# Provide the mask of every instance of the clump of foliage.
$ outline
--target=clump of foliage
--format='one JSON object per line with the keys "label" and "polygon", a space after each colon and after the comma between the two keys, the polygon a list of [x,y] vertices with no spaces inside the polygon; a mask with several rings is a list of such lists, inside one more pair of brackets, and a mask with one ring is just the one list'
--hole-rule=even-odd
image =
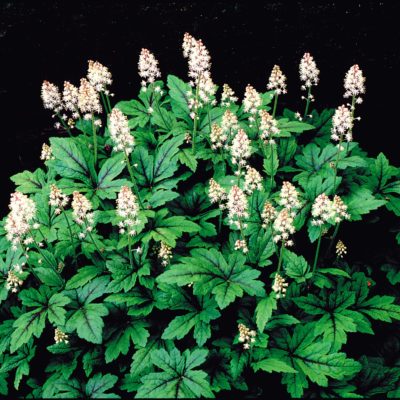
{"label": "clump of foliage", "polygon": [[356,240],[362,240],[364,219],[382,206],[400,217],[400,171],[382,154],[372,159],[353,139],[355,112],[364,92],[365,80],[358,66],[352,66],[345,78],[345,96],[352,102],[335,110],[315,111],[312,91],[318,83],[319,72],[312,57],[306,53],[300,64],[300,78],[306,91],[304,115],[279,107],[279,98],[286,93],[285,75],[274,65],[266,92],[260,93],[248,85],[241,105],[229,85],[224,85],[221,98],[211,78],[209,53],[202,42],[185,33],[183,49],[189,64],[190,84],[170,74],[163,83],[155,56],[143,49],[138,66],[143,83],[137,99],[111,104],[111,75],[107,68],[90,60],[88,74],[78,88],[66,81],[63,92],[47,81],[42,88],[43,103],[58,119],[59,134],[43,147],[44,167],[12,176],[17,191],[11,195],[10,211],[0,226],[0,393],[49,398],[107,397],[168,398],[217,397],[227,391],[242,391],[262,396],[262,383],[268,376],[279,376],[290,397],[368,397],[383,393],[400,397],[400,340],[393,338],[382,346],[380,356],[354,355],[348,341],[352,335],[374,335],[375,323],[395,324],[400,318],[398,301],[399,267],[395,262],[381,266],[393,287],[375,286],[371,267],[346,261],[347,246],[338,237],[351,223],[361,226]]}

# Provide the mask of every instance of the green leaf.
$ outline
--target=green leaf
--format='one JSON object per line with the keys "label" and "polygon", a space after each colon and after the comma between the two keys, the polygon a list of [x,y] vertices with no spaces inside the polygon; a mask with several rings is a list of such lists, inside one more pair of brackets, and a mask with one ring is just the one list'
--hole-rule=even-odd
{"label": "green leaf", "polygon": [[149,332],[146,328],[148,327],[148,323],[142,320],[132,320],[129,324],[122,327],[115,332],[110,339],[106,344],[105,358],[106,364],[118,358],[120,354],[126,355],[130,348],[131,342],[141,347],[145,347],[149,336]]}
{"label": "green leaf", "polygon": [[350,156],[342,159],[339,159],[337,166],[338,169],[355,168],[366,168],[368,165],[365,159],[359,156]]}
{"label": "green leaf", "polygon": [[197,232],[201,229],[196,223],[192,222],[181,216],[174,216],[165,218],[168,210],[164,209],[157,212],[155,217],[154,224],[151,231],[149,232],[143,237],[143,241],[146,242],[152,238],[156,241],[162,241],[168,245],[172,247],[176,247],[176,239],[182,236],[183,232]]}
{"label": "green leaf", "polygon": [[132,185],[126,180],[114,180],[123,170],[125,168],[124,155],[121,153],[117,153],[112,157],[107,159],[102,166],[99,172],[97,180],[96,194],[102,199],[116,199],[116,192],[118,192],[123,185],[128,186]]}
{"label": "green leaf", "polygon": [[161,206],[170,201],[180,196],[179,193],[169,190],[156,190],[158,191],[154,192],[148,200],[149,204],[153,207],[151,208],[156,208]]}
{"label": "green leaf", "polygon": [[374,319],[386,322],[392,322],[392,319],[396,320],[400,320],[400,306],[392,303],[396,301],[395,297],[386,295],[382,296],[376,295],[369,299],[357,304],[357,311],[361,312]]}
{"label": "green leaf", "polygon": [[140,101],[136,100],[132,100],[128,101],[122,101],[118,102],[115,106],[117,108],[121,111],[126,115],[134,117],[129,120],[129,127],[132,129],[138,127],[136,126],[143,127],[148,123],[150,119],[150,115],[147,108]]}
{"label": "green leaf", "polygon": [[10,179],[14,182],[16,186],[16,190],[25,194],[37,193],[41,192],[46,185],[46,175],[44,171],[39,168],[33,172],[27,171],[13,175]]}
{"label": "green leaf", "polygon": [[192,152],[191,149],[185,148],[181,150],[179,154],[179,159],[181,163],[185,165],[194,172],[196,171],[198,163],[195,156]]}
{"label": "green leaf", "polygon": [[176,158],[179,150],[179,146],[183,143],[184,139],[184,135],[179,135],[165,142],[161,145],[156,153],[154,160],[153,178],[153,182],[157,183],[163,180],[172,176],[177,168]]}
{"label": "green leaf", "polygon": [[255,371],[260,370],[260,369],[267,372],[276,372],[293,373],[297,373],[297,372],[291,365],[286,362],[276,358],[267,358],[260,361],[251,364],[254,370]]}
{"label": "green leaf", "polygon": [[90,169],[87,161],[80,147],[78,146],[73,138],[53,138],[50,139],[53,154],[56,158],[55,163],[55,168],[59,175],[65,178],[77,179],[88,184],[90,183]]}
{"label": "green leaf", "polygon": [[315,326],[315,334],[322,334],[327,343],[330,343],[333,351],[337,351],[347,340],[347,332],[357,332],[357,326],[353,318],[356,317],[355,313],[346,310],[355,303],[355,296],[353,292],[346,290],[339,286],[335,291],[328,293],[327,289],[322,289],[320,293],[321,297],[310,294],[308,296],[295,298],[294,302],[307,313],[311,315],[317,315],[321,316]]}
{"label": "green leaf", "polygon": [[108,315],[108,309],[102,304],[86,304],[72,314],[66,325],[68,331],[76,330],[79,337],[88,341],[89,342],[98,344],[102,343],[102,333],[104,325],[102,317]]}
{"label": "green leaf", "polygon": [[138,398],[190,398],[201,397],[214,398],[210,385],[207,379],[207,375],[204,371],[193,369],[204,363],[208,352],[205,350],[195,350],[191,352],[187,349],[182,355],[176,348],[168,352],[162,348],[158,350],[153,350],[151,354],[152,363],[164,372],[149,373],[141,379],[142,383],[135,397]]}
{"label": "green leaf", "polygon": [[175,317],[167,326],[162,335],[162,339],[181,339],[184,337],[194,328],[194,337],[199,347],[202,346],[211,335],[210,322],[215,319],[219,318],[221,313],[217,310],[215,300],[206,295],[204,298],[199,298],[198,302],[192,304],[188,303],[185,307],[178,307],[187,309],[189,311],[187,314]]}
{"label": "green leaf", "polygon": [[286,275],[294,279],[298,283],[304,282],[311,277],[310,267],[304,257],[296,255],[296,254],[284,248],[283,257],[283,263],[285,270]]}
{"label": "green leaf", "polygon": [[39,337],[42,333],[44,329],[45,325],[46,314],[43,309],[37,309],[23,314],[14,322],[13,326],[15,329],[11,336],[10,352],[12,353],[31,339],[32,335]]}
{"label": "green leaf", "polygon": [[192,89],[189,84],[186,83],[177,77],[173,75],[168,75],[167,80],[167,85],[169,89],[169,93],[171,100],[171,106],[174,113],[176,117],[184,119],[188,119],[190,112],[188,104],[188,93],[191,93]]}
{"label": "green leaf", "polygon": [[109,390],[113,388],[118,380],[117,376],[111,374],[107,374],[103,375],[101,373],[97,373],[87,382],[85,390],[85,394],[90,398],[119,398],[121,397],[113,393],[105,393]]}
{"label": "green leaf", "polygon": [[76,274],[66,283],[66,289],[75,289],[83,286],[91,280],[100,274],[101,272],[98,267],[94,266],[87,266],[80,268]]}
{"label": "green leaf", "polygon": [[282,118],[278,120],[278,127],[280,131],[280,134],[293,133],[301,133],[305,131],[314,129],[314,126],[303,122],[297,121],[290,121],[286,118]]}
{"label": "green leaf", "polygon": [[295,374],[289,373],[284,373],[282,379],[282,383],[287,384],[288,393],[293,397],[302,397],[304,389],[308,387],[307,377],[311,381],[321,386],[328,386],[328,378],[341,379],[355,375],[361,369],[361,365],[352,359],[347,358],[344,353],[331,352],[331,345],[329,341],[321,341],[315,334],[311,324],[298,324],[295,328],[292,337],[285,328],[280,331],[280,336],[275,336],[276,348],[271,348],[271,356],[280,360],[292,366],[299,373]]}
{"label": "green leaf", "polygon": [[65,321],[66,310],[63,307],[71,301],[68,297],[61,293],[58,293],[53,295],[50,299],[48,303],[47,313],[49,321],[57,325],[64,325]]}
{"label": "green leaf", "polygon": [[348,212],[350,215],[352,221],[356,221],[361,220],[361,215],[367,214],[371,211],[376,209],[385,204],[385,201],[375,198],[370,190],[364,187],[356,186],[348,196],[343,197],[343,200],[348,207]]}
{"label": "green leaf", "polygon": [[175,283],[181,286],[194,282],[193,287],[193,293],[196,295],[205,295],[211,292],[215,297],[218,304],[221,309],[226,307],[235,300],[236,297],[242,297],[244,292],[253,295],[262,296],[266,293],[263,288],[264,284],[256,279],[260,274],[260,272],[245,265],[246,258],[238,252],[230,254],[227,261],[220,252],[214,249],[195,249],[191,251],[192,257],[185,257],[181,259],[181,263],[172,265],[170,269],[159,276],[158,281],[171,284]]}
{"label": "green leaf", "polygon": [[263,161],[263,166],[265,173],[269,176],[275,176],[279,166],[278,154],[277,153],[276,146],[274,145],[269,145],[271,146],[267,146],[265,153],[265,157]]}
{"label": "green leaf", "polygon": [[393,167],[389,165],[389,161],[383,153],[380,153],[375,161],[371,166],[371,173],[372,175],[369,181],[369,185],[374,193],[381,191],[391,177],[397,174],[397,168]]}
{"label": "green leaf", "polygon": [[266,324],[272,315],[273,310],[277,310],[277,301],[275,297],[271,295],[267,297],[262,299],[258,302],[255,312],[256,320],[257,327],[260,332],[263,332]]}

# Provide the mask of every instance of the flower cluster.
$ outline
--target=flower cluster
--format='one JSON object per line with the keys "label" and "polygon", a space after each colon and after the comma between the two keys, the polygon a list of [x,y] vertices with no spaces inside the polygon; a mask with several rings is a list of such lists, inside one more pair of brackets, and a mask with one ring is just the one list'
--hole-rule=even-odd
{"label": "flower cluster", "polygon": [[272,289],[276,294],[276,298],[278,299],[284,297],[285,297],[288,284],[282,276],[278,273],[276,273],[273,284]]}
{"label": "flower cluster", "polygon": [[315,200],[313,204],[311,213],[313,217],[312,224],[318,226],[320,226],[326,223],[329,223],[333,221],[333,223],[338,223],[345,219],[351,218],[347,211],[347,207],[339,196],[335,195],[332,202],[325,193],[321,193]]}
{"label": "flower cluster", "polygon": [[259,172],[254,168],[248,166],[247,169],[245,176],[244,189],[249,195],[255,190],[261,190],[262,188],[262,178]]}
{"label": "flower cluster", "polygon": [[219,207],[222,209],[225,208],[223,202],[227,199],[227,195],[225,189],[223,189],[212,177],[209,182],[209,190],[208,195],[211,203],[219,203]]}
{"label": "flower cluster", "polygon": [[138,218],[139,206],[136,197],[132,192],[130,188],[126,186],[122,186],[116,201],[117,205],[117,215],[124,219],[119,223],[120,233],[124,234],[126,229],[128,230],[128,234],[132,236],[136,234],[135,227],[139,222]]}
{"label": "flower cluster", "polygon": [[239,166],[239,171],[236,172],[240,174],[240,168],[246,165],[246,159],[250,157],[251,153],[250,141],[246,133],[243,129],[239,129],[232,142],[231,150],[232,160],[232,164]]}
{"label": "flower cluster", "polygon": [[334,213],[331,201],[325,193],[321,193],[323,194],[318,195],[313,204],[312,207],[311,213],[313,217],[311,223],[316,226],[320,226],[328,222],[334,215]]}
{"label": "flower cluster", "polygon": [[56,344],[62,343],[67,344],[69,343],[69,336],[58,328],[56,328],[55,331],[54,335],[54,339]]}
{"label": "flower cluster", "polygon": [[335,195],[332,204],[332,206],[334,214],[334,219],[335,223],[338,223],[345,219],[350,219],[350,215],[347,211],[347,206],[343,201],[338,195]]}
{"label": "flower cluster", "polygon": [[239,128],[238,120],[236,115],[231,111],[230,110],[226,110],[223,115],[221,121],[221,128],[230,135],[233,132],[238,130]]}
{"label": "flower cluster", "polygon": [[210,138],[212,145],[211,143],[211,148],[214,150],[225,148],[226,148],[226,142],[228,138],[227,134],[225,132],[220,126],[214,123],[211,128]]}
{"label": "flower cluster", "polygon": [[114,151],[124,151],[127,156],[132,152],[135,143],[133,135],[131,135],[127,117],[117,108],[113,108],[110,114],[109,121],[109,126],[108,124],[111,139],[114,143]]}
{"label": "flower cluster", "polygon": [[14,271],[10,270],[11,271],[8,271],[5,288],[8,290],[11,290],[12,293],[16,293],[18,291],[19,287],[23,285],[23,281],[16,275]]}
{"label": "flower cluster", "polygon": [[280,205],[281,205],[290,211],[296,209],[300,208],[300,202],[298,198],[298,193],[294,185],[287,181],[284,181],[280,192]]}
{"label": "flower cluster", "polygon": [[[352,141],[352,135],[351,130],[353,125],[351,113],[349,109],[344,105],[338,107],[335,111],[334,115],[332,118],[332,122],[331,139],[334,141],[341,141],[345,138],[348,142]],[[344,150],[341,146],[339,150]]]}
{"label": "flower cluster", "polygon": [[204,73],[200,78],[198,87],[199,87],[198,91],[199,103],[199,107],[201,107],[209,103],[213,105],[216,105],[216,101],[214,98],[214,96],[216,92],[217,87],[214,82],[213,82],[209,73]]}
{"label": "flower cluster", "polygon": [[319,81],[319,75],[320,71],[319,71],[313,58],[307,51],[303,56],[300,62],[299,69],[300,79],[303,83],[302,90],[306,90],[306,88],[317,85]]}
{"label": "flower cluster", "polygon": [[344,97],[346,98],[350,97],[354,97],[358,104],[362,103],[362,99],[360,95],[365,93],[365,82],[366,78],[363,75],[362,71],[356,63],[348,71],[345,76],[344,83],[345,92]]}
{"label": "flower cluster", "polygon": [[339,258],[343,258],[347,253],[347,248],[344,243],[340,240],[339,240],[336,245],[336,254]]}
{"label": "flower cluster", "polygon": [[223,87],[221,98],[221,106],[226,107],[228,107],[236,102],[238,99],[235,95],[235,94],[233,90],[228,84],[224,84]]}
{"label": "flower cluster", "polygon": [[[82,194],[74,190],[73,195],[73,199],[71,204],[73,212],[73,217],[77,224],[82,225],[86,225],[86,230],[91,233],[92,230],[93,219],[94,215],[93,212],[89,212],[92,210],[92,205],[90,201]],[[86,236],[83,232],[79,234],[80,238],[84,238]]]}
{"label": "flower cluster", "polygon": [[98,91],[97,92],[95,88],[85,77],[80,80],[80,85],[78,93],[78,106],[80,111],[85,115],[85,119],[90,119],[94,113],[102,113],[102,107],[100,103],[100,99]]}
{"label": "flower cluster", "polygon": [[245,350],[249,349],[251,344],[255,342],[256,332],[255,330],[251,330],[243,324],[241,322],[238,326],[239,334],[239,339],[238,337],[239,342],[243,343],[243,349],[245,349]]}
{"label": "flower cluster", "polygon": [[183,54],[185,58],[188,58],[189,71],[188,75],[192,80],[192,84],[193,86],[197,85],[199,78],[206,73],[209,73],[211,66],[211,59],[209,53],[207,49],[204,45],[201,39],[197,40],[192,36],[188,33],[185,32],[182,46],[183,50]]}
{"label": "flower cluster", "polygon": [[57,86],[45,80],[42,84],[41,91],[41,97],[45,108],[52,110],[56,113],[60,112],[63,108],[61,94]]}
{"label": "flower cluster", "polygon": [[261,110],[259,111],[260,121],[260,125],[259,129],[260,133],[260,138],[266,143],[273,144],[275,143],[274,136],[278,135],[280,131],[277,125],[277,121],[265,110]]}
{"label": "flower cluster", "polygon": [[161,241],[160,246],[158,253],[158,257],[161,261],[161,263],[163,266],[167,266],[172,258],[173,257],[172,252],[172,248],[163,242],[162,243]]}
{"label": "flower cluster", "polygon": [[54,157],[52,154],[52,150],[51,146],[50,146],[45,143],[43,143],[41,151],[40,159],[44,161],[46,161],[54,159]]}
{"label": "flower cluster", "polygon": [[293,245],[293,241],[289,239],[290,235],[295,233],[294,222],[294,218],[291,212],[287,208],[283,208],[278,214],[273,224],[274,233],[275,233],[273,239],[276,243],[282,240],[285,246],[289,247]]}
{"label": "flower cluster", "polygon": [[[248,207],[248,202],[246,197],[243,191],[238,186],[234,185],[231,189],[228,196],[228,200],[227,204],[229,221],[231,224],[235,224],[239,229],[241,226],[241,222],[239,221],[243,218],[247,218],[249,215],[247,211]],[[245,223],[243,226],[245,227]]]}
{"label": "flower cluster", "polygon": [[275,208],[269,201],[265,202],[261,216],[263,222],[262,227],[265,229],[268,225],[274,221],[277,215],[277,212]]}
{"label": "flower cluster", "polygon": [[140,53],[138,65],[139,75],[142,79],[141,84],[144,90],[147,85],[154,82],[157,78],[161,77],[161,73],[158,66],[158,62],[154,55],[147,49],[143,48]]}
{"label": "flower cluster", "polygon": [[241,240],[239,239],[235,241],[234,248],[236,250],[241,250],[245,255],[248,251],[248,249],[247,244],[245,240]]}
{"label": "flower cluster", "polygon": [[67,205],[69,201],[69,197],[62,192],[56,185],[52,184],[50,188],[49,203],[51,206],[55,207],[55,211],[54,211],[56,215],[60,214],[63,208]]}
{"label": "flower cluster", "polygon": [[71,111],[72,113],[73,118],[76,119],[79,117],[78,107],[79,95],[79,89],[68,81],[64,81],[63,97],[64,107],[67,111]]}
{"label": "flower cluster", "polygon": [[107,87],[112,84],[112,77],[111,73],[108,68],[103,65],[97,61],[89,60],[88,63],[88,69],[87,78],[90,83],[96,91],[100,92],[104,92],[105,94],[109,94]]}
{"label": "flower cluster", "polygon": [[279,66],[278,65],[274,65],[274,66],[271,73],[267,87],[268,90],[274,90],[276,95],[284,94],[287,93],[286,86],[286,77],[282,72]]}
{"label": "flower cluster", "polygon": [[[13,248],[16,249],[17,244],[21,243],[22,239],[29,231],[31,226],[31,222],[34,218],[36,213],[36,206],[34,201],[30,199],[25,195],[19,192],[11,193],[11,197],[9,206],[10,212],[6,220],[4,227],[7,233],[7,239],[13,244]],[[27,244],[31,241],[29,238],[23,243]]]}
{"label": "flower cluster", "polygon": [[[261,96],[254,87],[249,84],[246,87],[243,102],[244,111],[254,115],[255,114],[257,113],[259,107],[261,106],[262,102]],[[254,121],[254,117],[250,117],[248,121]]]}

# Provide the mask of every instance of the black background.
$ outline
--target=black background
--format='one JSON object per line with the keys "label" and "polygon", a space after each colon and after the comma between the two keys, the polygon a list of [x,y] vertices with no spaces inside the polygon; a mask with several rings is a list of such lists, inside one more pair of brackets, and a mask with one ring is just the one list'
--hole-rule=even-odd
{"label": "black background", "polygon": [[[50,113],[43,109],[39,92],[44,78],[61,86],[66,79],[77,85],[86,72],[88,59],[97,60],[109,67],[113,74],[114,82],[112,89],[118,100],[134,98],[139,90],[140,82],[137,72],[138,55],[142,47],[149,48],[158,58],[163,77],[170,73],[185,78],[187,71],[186,60],[182,58],[181,47],[183,34],[187,31],[204,41],[212,56],[212,77],[217,84],[229,83],[241,99],[247,83],[251,83],[260,91],[264,91],[272,66],[278,63],[288,78],[288,94],[281,99],[292,110],[303,110],[298,72],[298,63],[305,50],[312,53],[321,71],[321,83],[314,92],[318,109],[343,105],[343,77],[350,66],[358,62],[367,78],[365,101],[356,111],[363,118],[354,129],[355,140],[374,157],[382,150],[396,167],[400,165],[398,153],[400,60],[400,1],[270,1],[264,2],[244,1],[83,1],[79,2],[61,1],[8,1],[0,0],[0,79],[1,179],[0,204],[1,216],[5,215],[10,193],[14,188],[9,176],[25,169],[34,169],[42,165],[39,156],[42,143],[47,142],[49,136],[56,135]],[[371,261],[376,253],[385,254],[395,247],[394,235],[388,231],[394,216],[383,211],[378,224],[365,225],[362,238],[350,228],[342,234],[353,246],[350,251]],[[358,342],[360,353],[376,354],[377,343],[370,339],[365,348]]]}

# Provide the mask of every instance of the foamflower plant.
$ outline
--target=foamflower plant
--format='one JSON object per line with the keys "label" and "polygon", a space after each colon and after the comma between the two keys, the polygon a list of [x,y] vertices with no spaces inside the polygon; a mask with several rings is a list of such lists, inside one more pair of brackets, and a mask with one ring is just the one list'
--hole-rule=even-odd
{"label": "foamflower plant", "polygon": [[[367,397],[377,394],[400,395],[398,358],[386,358],[384,349],[375,357],[357,353],[348,342],[350,336],[363,335],[372,342],[377,320],[395,328],[400,316],[398,263],[389,263],[373,269],[352,259],[352,244],[348,237],[343,241],[347,228],[360,229],[356,240],[362,240],[364,219],[372,223],[384,207],[394,219],[400,216],[400,173],[382,153],[372,159],[362,148],[363,136],[356,130],[366,81],[360,66],[352,66],[344,77],[343,104],[334,104],[332,109],[318,110],[316,100],[327,78],[309,52],[299,60],[299,87],[306,92],[304,112],[284,108],[280,100],[289,89],[283,66],[269,65],[264,87],[254,87],[249,81],[240,98],[229,84],[213,82],[211,56],[204,42],[186,32],[181,50],[188,63],[188,79],[168,74],[164,80],[156,55],[146,48],[140,51],[138,67],[141,84],[137,98],[120,102],[113,98],[111,69],[90,59],[87,74],[78,82],[61,81],[63,88],[45,80],[40,91],[44,105],[55,120],[54,134],[42,145],[39,168],[12,176],[15,187],[0,227],[0,393],[15,398],[211,398],[226,395],[235,399],[240,392],[266,399],[265,386],[270,374],[276,375],[290,398]],[[374,276],[384,271],[391,285],[375,285]],[[399,351],[400,342],[394,338],[390,348]]]}

